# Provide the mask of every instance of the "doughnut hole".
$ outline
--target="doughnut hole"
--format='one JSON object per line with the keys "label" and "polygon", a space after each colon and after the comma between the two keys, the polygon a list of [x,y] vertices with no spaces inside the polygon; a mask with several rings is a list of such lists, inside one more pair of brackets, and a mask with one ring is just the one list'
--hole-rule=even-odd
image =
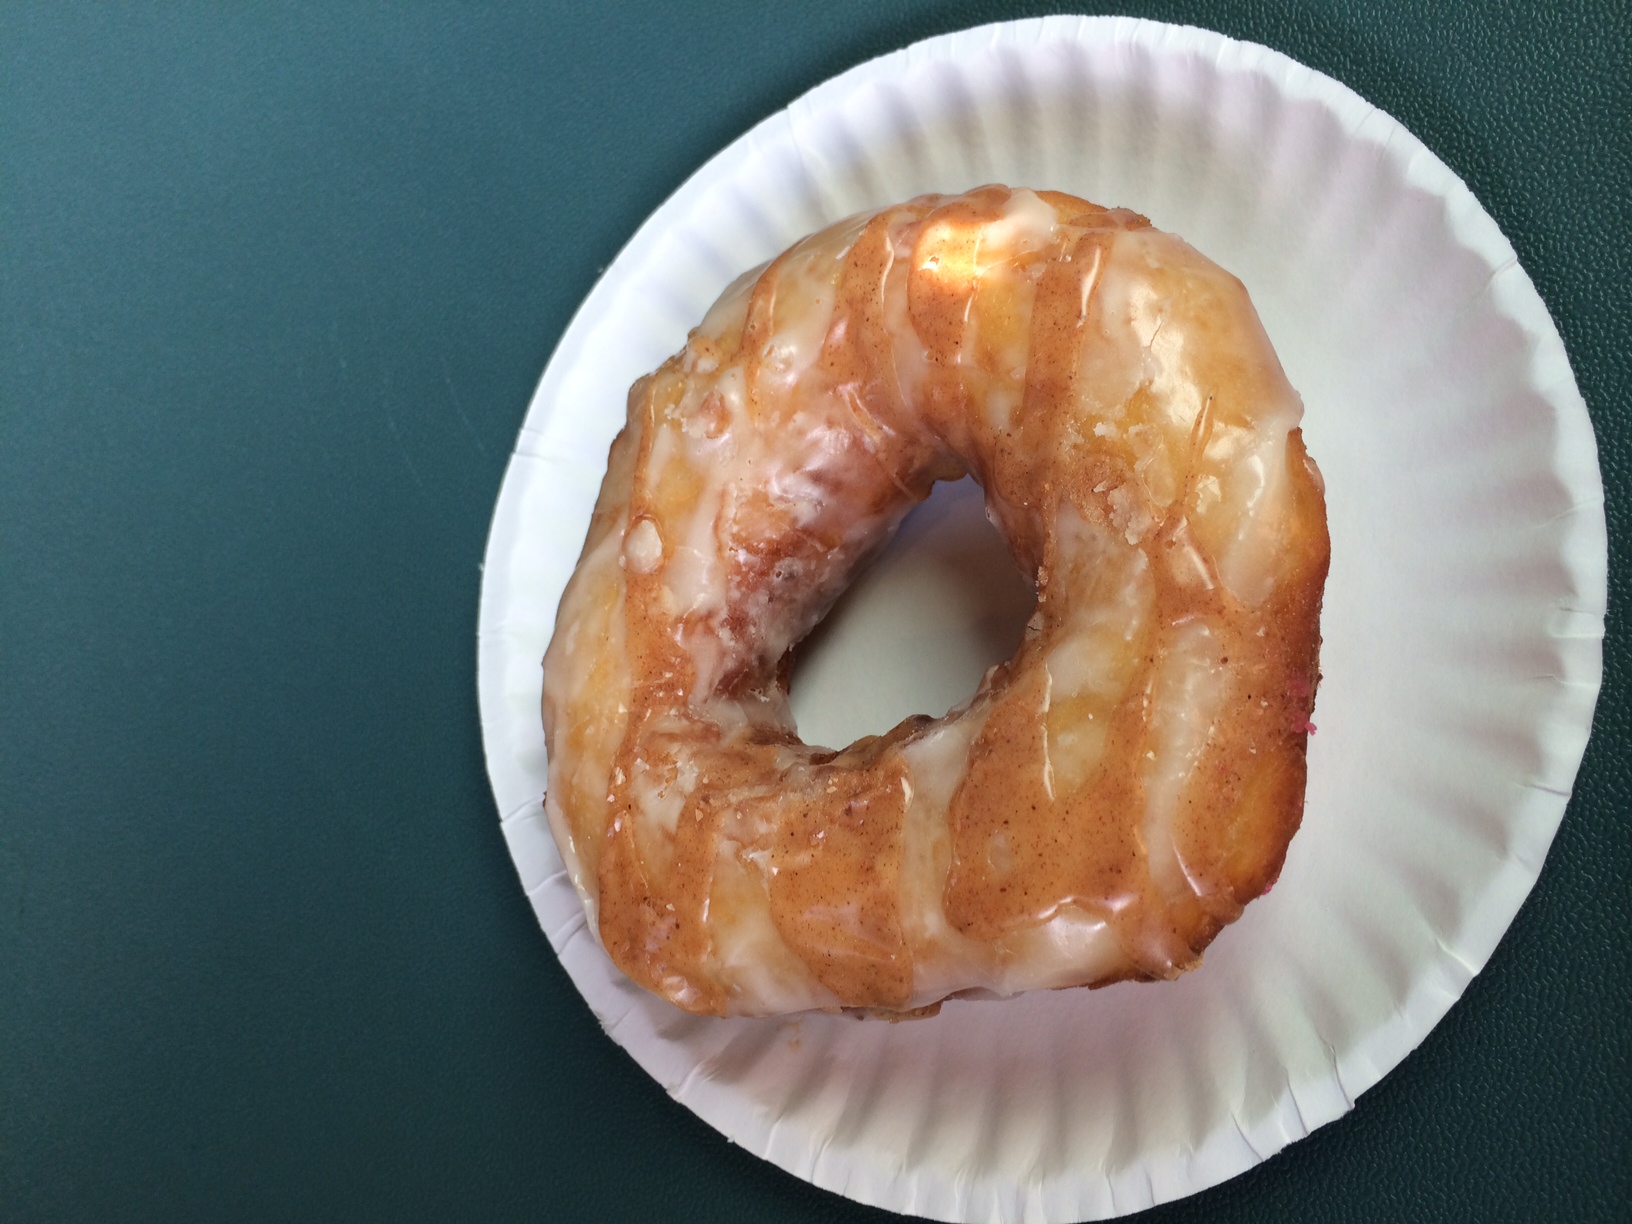
{"label": "doughnut hole", "polygon": [[800,736],[807,742],[839,749],[864,736],[880,734],[915,714],[938,717],[973,697],[987,669],[1014,655],[1036,602],[1031,583],[1019,572],[1000,535],[985,516],[982,490],[972,479],[937,484],[928,499],[910,513],[896,536],[795,651],[791,679],[791,703]]}

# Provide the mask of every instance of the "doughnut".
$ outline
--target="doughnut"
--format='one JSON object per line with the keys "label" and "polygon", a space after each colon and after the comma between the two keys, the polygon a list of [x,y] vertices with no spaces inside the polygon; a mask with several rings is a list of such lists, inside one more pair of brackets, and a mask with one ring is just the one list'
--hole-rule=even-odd
{"label": "doughnut", "polygon": [[[1299,431],[1302,409],[1240,281],[1139,215],[1054,192],[990,186],[956,196],[927,196],[833,224],[732,283],[675,356],[633,386],[577,568],[565,590],[543,666],[548,819],[592,932],[627,977],[691,1013],[755,1016],[815,1009],[911,1012],[948,998],[1174,977],[1197,965],[1211,939],[1275,882],[1302,816],[1329,547],[1322,480]],[[789,708],[790,653],[934,483],[971,474],[983,488],[988,514],[1035,590],[1036,605],[1014,658],[991,668],[965,705],[835,749],[802,743]]]}

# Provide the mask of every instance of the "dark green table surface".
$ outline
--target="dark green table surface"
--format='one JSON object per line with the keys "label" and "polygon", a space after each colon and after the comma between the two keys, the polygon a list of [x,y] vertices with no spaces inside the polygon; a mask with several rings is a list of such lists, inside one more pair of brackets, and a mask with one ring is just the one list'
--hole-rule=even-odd
{"label": "dark green table surface", "polygon": [[[640,1219],[873,1220],[885,1218],[788,1177],[729,1144],[670,1100],[599,1029],[540,935],[503,846],[482,765],[474,680],[478,573],[491,509],[529,394],[574,308],[635,228],[696,166],[746,128],[833,73],[922,37],[1050,6],[841,0],[795,7],[720,0],[704,4],[0,5],[0,1220]],[[1437,1031],[1349,1115],[1231,1184],[1152,1213],[1161,1220],[1625,1219],[1632,1215],[1632,978],[1627,967],[1629,752],[1627,573],[1632,315],[1632,61],[1626,0],[1558,5],[1245,1],[1118,6],[1263,42],[1339,78],[1403,121],[1465,178],[1511,239],[1559,324],[1599,435],[1613,544],[1605,693],[1578,787],[1539,884],[1490,963]]]}

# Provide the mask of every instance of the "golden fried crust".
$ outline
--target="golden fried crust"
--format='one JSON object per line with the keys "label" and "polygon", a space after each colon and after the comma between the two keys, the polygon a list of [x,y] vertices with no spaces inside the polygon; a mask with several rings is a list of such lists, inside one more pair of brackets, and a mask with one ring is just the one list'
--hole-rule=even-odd
{"label": "golden fried crust", "polygon": [[[765,1014],[837,1006],[909,1011],[963,990],[1013,991],[1176,975],[1277,876],[1302,814],[1308,722],[1318,678],[1319,612],[1329,553],[1321,480],[1297,426],[1302,412],[1240,282],[1141,217],[1060,194],[992,186],[957,197],[928,197],[842,222],[801,242],[727,291],[677,355],[633,388],[579,567],[563,598],[544,671],[550,818],[565,861],[613,961],[635,981],[696,1013]],[[990,514],[1037,590],[1037,607],[1016,657],[993,671],[968,704],[937,720],[917,718],[837,752],[800,742],[786,702],[786,655],[933,482],[970,472],[984,485]]]}

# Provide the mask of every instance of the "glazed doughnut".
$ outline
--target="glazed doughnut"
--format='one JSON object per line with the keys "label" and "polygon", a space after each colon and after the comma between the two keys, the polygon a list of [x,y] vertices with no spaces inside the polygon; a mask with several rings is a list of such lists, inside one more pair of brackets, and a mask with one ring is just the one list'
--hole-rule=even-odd
{"label": "glazed doughnut", "polygon": [[[753,1015],[839,1007],[912,1010],[952,995],[1170,978],[1197,964],[1211,938],[1275,881],[1301,816],[1328,544],[1322,483],[1298,430],[1302,408],[1239,281],[1142,217],[1064,195],[991,186],[956,197],[927,197],[834,224],[733,283],[674,357],[633,387],[577,570],[564,593],[543,669],[549,819],[567,869],[609,956],[634,981],[694,1013]],[[787,703],[788,654],[932,484],[971,473],[983,488],[989,513],[1036,592],[1036,608],[1014,659],[992,668],[968,703],[937,719],[920,716],[836,751],[800,741]]]}

